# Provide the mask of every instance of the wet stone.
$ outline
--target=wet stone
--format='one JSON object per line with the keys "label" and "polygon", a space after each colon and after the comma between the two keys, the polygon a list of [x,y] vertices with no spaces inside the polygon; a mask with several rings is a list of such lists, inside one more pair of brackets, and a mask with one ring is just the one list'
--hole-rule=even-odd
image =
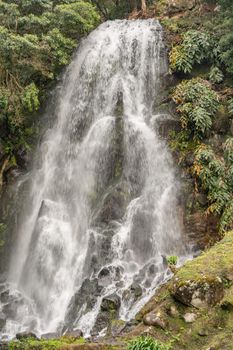
{"label": "wet stone", "polygon": [[49,332],[51,333],[46,333],[41,335],[42,340],[43,339],[48,339],[46,340],[52,339],[56,339],[60,337],[60,334],[57,332]]}
{"label": "wet stone", "polygon": [[78,329],[75,330],[75,329],[71,330],[68,330],[67,333],[66,331],[64,335],[70,337],[75,338],[73,339],[78,339],[82,337],[83,337],[83,333],[82,330]]}
{"label": "wet stone", "polygon": [[35,339],[39,339],[33,332],[29,332],[25,331],[26,332],[21,332],[16,334],[16,339],[20,341],[25,339],[29,339],[31,338]]}

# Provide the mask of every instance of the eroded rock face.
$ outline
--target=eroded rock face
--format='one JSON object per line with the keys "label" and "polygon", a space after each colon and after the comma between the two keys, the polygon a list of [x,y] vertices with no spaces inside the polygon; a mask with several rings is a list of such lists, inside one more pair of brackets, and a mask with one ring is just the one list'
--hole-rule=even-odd
{"label": "eroded rock face", "polygon": [[191,281],[187,280],[185,284],[179,284],[179,281],[173,283],[172,294],[176,300],[177,300],[188,306],[193,306],[197,308],[203,308],[213,306],[220,302],[224,295],[224,289],[222,280],[219,278],[217,278],[209,283],[207,280],[199,281]]}
{"label": "eroded rock face", "polygon": [[71,327],[79,314],[81,309],[85,306],[85,310],[83,311],[87,312],[91,310],[94,306],[96,302],[96,298],[101,295],[102,289],[103,287],[98,284],[98,280],[96,279],[92,279],[92,280],[87,278],[83,282],[81,287],[73,297],[70,302],[66,316],[64,328],[69,328],[70,325]]}
{"label": "eroded rock face", "polygon": [[92,331],[93,335],[97,334],[104,329],[106,329],[108,333],[111,332],[111,324],[112,320],[114,320],[118,318],[119,311],[121,303],[120,297],[115,293],[114,294],[104,297],[102,301],[99,313],[96,320],[95,325]]}

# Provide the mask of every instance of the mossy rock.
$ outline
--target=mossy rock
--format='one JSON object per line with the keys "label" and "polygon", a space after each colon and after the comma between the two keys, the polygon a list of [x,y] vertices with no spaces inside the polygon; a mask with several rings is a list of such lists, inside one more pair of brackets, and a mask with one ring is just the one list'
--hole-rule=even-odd
{"label": "mossy rock", "polygon": [[195,260],[187,262],[177,273],[175,278],[173,280],[171,287],[171,294],[179,301],[186,305],[191,305],[199,308],[211,306],[215,305],[223,299],[224,295],[224,290],[226,283],[233,279],[233,256],[232,252],[233,248],[233,230],[232,232],[227,233],[224,239],[216,244],[213,248],[199,256]]}

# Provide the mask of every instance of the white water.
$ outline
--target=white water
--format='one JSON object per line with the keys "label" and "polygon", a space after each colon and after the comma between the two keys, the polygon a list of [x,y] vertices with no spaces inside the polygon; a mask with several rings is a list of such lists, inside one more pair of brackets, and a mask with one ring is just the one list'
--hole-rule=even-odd
{"label": "white water", "polygon": [[[158,285],[168,277],[169,273],[163,263],[162,255],[183,255],[183,247],[176,196],[177,188],[172,162],[165,144],[156,133],[156,117],[153,107],[156,103],[162,90],[162,80],[167,72],[162,29],[156,20],[106,22],[90,34],[80,47],[72,62],[68,68],[54,107],[56,117],[54,125],[48,130],[40,146],[33,170],[29,175],[31,182],[27,202],[23,210],[17,234],[18,238],[17,248],[13,255],[8,281],[11,285],[10,293],[17,294],[20,301],[16,303],[14,315],[8,317],[4,333],[14,335],[17,331],[32,330],[39,333],[56,331],[62,327],[72,297],[81,286],[84,278],[95,278],[102,267],[107,266],[111,272],[91,311],[83,306],[72,321],[72,326],[81,328],[88,334],[95,322],[103,296],[116,292],[122,298],[119,318],[130,319],[148,299]],[[117,183],[125,199],[127,208],[124,213],[103,222],[93,220],[101,205],[97,198],[103,198]],[[122,118],[123,132],[120,143],[123,150],[122,175],[114,181],[113,177],[115,134],[117,125],[115,111],[120,92],[123,97],[124,110]],[[143,289],[143,297],[136,300],[127,292],[135,280]],[[107,238],[108,247],[101,248]],[[98,262],[93,265],[93,253]]]}

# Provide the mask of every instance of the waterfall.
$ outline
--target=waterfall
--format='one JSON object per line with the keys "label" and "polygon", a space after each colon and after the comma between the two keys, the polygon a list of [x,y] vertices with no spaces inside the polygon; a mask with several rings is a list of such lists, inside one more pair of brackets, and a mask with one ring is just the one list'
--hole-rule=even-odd
{"label": "waterfall", "polygon": [[22,203],[22,211],[17,234],[17,245],[12,257],[6,292],[11,301],[12,308],[2,302],[2,311],[7,313],[7,321],[3,333],[14,334],[18,331],[31,330],[38,333],[62,331],[67,327],[81,328],[86,334],[90,333],[95,325],[103,298],[109,296],[117,298],[119,302],[118,318],[130,320],[152,294],[157,286],[170,276],[164,257],[172,254],[181,256],[184,250],[182,240],[177,197],[178,186],[173,169],[172,160],[165,143],[158,135],[158,115],[155,108],[163,91],[163,82],[168,71],[162,28],[155,19],[130,21],[124,20],[108,21],[101,25],[82,42],[65,74],[52,107],[54,116],[52,125],[45,134],[37,152],[32,170],[27,176],[30,181],[26,203]]}

